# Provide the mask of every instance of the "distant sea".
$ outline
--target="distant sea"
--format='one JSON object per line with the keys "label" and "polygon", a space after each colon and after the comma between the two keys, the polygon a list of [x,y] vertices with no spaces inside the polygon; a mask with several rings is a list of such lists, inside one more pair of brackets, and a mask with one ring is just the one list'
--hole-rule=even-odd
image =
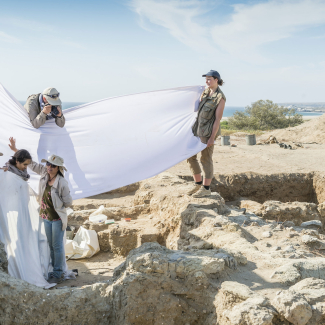
{"label": "distant sea", "polygon": [[[63,110],[73,107],[78,106],[86,103],[80,102],[63,102],[62,105]],[[20,104],[24,105],[26,101],[20,101],[19,100]]]}
{"label": "distant sea", "polygon": [[[223,117],[229,117],[233,115],[235,111],[244,111],[245,109],[245,107],[240,107],[226,106],[224,112]],[[320,116],[324,113],[320,112],[314,112],[316,113],[310,112],[297,112],[300,114],[304,116],[311,116],[311,117],[316,116]]]}
{"label": "distant sea", "polygon": [[[227,106],[226,105],[224,112],[223,117],[229,117],[233,115],[235,111],[244,111],[245,107]],[[73,107],[85,104],[84,102],[63,102],[62,107],[63,105],[63,110]],[[318,112],[314,112],[316,113],[310,112],[300,112],[298,113],[304,116],[309,116],[313,117],[314,116],[320,116],[324,113]],[[25,101],[19,101],[23,106],[25,103]]]}

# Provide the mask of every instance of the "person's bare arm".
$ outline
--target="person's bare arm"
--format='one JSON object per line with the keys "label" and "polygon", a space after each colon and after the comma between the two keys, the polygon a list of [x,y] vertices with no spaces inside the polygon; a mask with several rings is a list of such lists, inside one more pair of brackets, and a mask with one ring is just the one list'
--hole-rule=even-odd
{"label": "person's bare arm", "polygon": [[9,138],[9,143],[8,145],[10,149],[16,153],[18,150],[16,147],[16,140],[12,137]]}
{"label": "person's bare arm", "polygon": [[[32,160],[28,167],[35,172],[40,175],[45,172],[46,172],[46,167],[41,164],[39,164],[33,161]],[[17,152],[18,150],[16,146],[16,139],[15,139],[12,137],[10,137],[9,140],[9,147],[12,151]]]}
{"label": "person's bare arm", "polygon": [[220,122],[222,118],[225,105],[225,100],[222,98],[215,112],[215,117],[216,117],[215,121],[213,125],[212,133],[207,143],[207,147],[214,145],[215,137],[218,131],[220,126]]}

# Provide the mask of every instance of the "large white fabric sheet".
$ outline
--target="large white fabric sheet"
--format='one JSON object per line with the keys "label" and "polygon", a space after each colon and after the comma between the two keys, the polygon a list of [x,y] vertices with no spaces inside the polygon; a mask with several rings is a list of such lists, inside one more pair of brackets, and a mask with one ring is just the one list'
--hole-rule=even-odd
{"label": "large white fabric sheet", "polygon": [[[52,119],[37,130],[31,125],[26,111],[12,95],[0,84],[0,152],[5,153],[0,159],[0,166],[4,164],[12,154],[8,146],[8,138],[12,136],[17,139],[17,148],[29,150],[34,161],[38,162],[52,154],[56,154],[64,158],[68,173],[66,174],[73,199],[83,198],[112,190],[153,176],[188,158],[204,149],[206,145],[202,144],[199,139],[193,136],[191,129],[196,117],[195,109],[198,105],[200,95],[203,90],[202,86],[185,87],[106,99],[69,109],[64,111],[66,123],[64,128],[59,128]],[[36,191],[38,190],[38,176],[31,172],[30,186]]]}

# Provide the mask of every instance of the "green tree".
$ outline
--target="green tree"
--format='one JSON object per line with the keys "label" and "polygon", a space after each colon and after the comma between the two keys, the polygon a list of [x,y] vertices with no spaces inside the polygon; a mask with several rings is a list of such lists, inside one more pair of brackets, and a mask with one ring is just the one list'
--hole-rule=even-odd
{"label": "green tree", "polygon": [[259,100],[246,107],[244,112],[240,111],[236,111],[233,116],[228,119],[228,124],[231,129],[244,130],[267,130],[283,128],[295,126],[303,123],[302,115],[296,113],[295,109],[289,109],[282,106],[279,106],[270,100]]}

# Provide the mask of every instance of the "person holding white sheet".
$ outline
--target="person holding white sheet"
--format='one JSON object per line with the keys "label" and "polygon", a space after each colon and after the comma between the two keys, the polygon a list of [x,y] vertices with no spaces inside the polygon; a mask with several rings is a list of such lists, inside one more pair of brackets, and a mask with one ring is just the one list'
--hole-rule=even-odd
{"label": "person holding white sheet", "polygon": [[199,137],[202,143],[207,144],[207,147],[201,151],[201,162],[204,174],[204,179],[202,179],[201,168],[197,159],[197,155],[190,157],[187,161],[192,172],[195,184],[192,190],[187,194],[193,194],[193,197],[206,197],[211,195],[210,185],[213,177],[213,163],[212,159],[214,147],[214,142],[217,136],[220,135],[220,122],[222,118],[226,100],[226,98],[219,86],[223,86],[223,81],[218,72],[214,70],[210,70],[209,72],[202,76],[206,78],[206,83],[207,87],[201,95],[197,118],[192,128],[193,135]]}
{"label": "person holding white sheet", "polygon": [[[72,205],[72,199],[69,188],[68,183],[65,179],[63,174],[66,169],[63,165],[64,161],[60,156],[52,155],[47,160],[43,158],[41,162],[46,162],[46,167],[31,160],[28,166],[29,168],[41,176],[39,183],[39,194],[38,199],[40,206],[40,216],[44,221],[45,230],[48,241],[50,247],[53,270],[49,275],[48,283],[58,283],[62,282],[63,270],[65,259],[65,254],[63,242],[64,233],[67,226],[67,215],[66,208]],[[14,152],[18,152],[14,138],[10,138],[10,142],[9,146]]]}
{"label": "person holding white sheet", "polygon": [[60,93],[56,89],[52,87],[47,87],[42,93],[30,95],[27,100],[24,106],[28,113],[30,121],[34,128],[38,128],[45,124],[46,120],[55,119],[55,123],[60,127],[64,127],[65,123],[65,118],[62,112],[62,103],[59,97]]}

